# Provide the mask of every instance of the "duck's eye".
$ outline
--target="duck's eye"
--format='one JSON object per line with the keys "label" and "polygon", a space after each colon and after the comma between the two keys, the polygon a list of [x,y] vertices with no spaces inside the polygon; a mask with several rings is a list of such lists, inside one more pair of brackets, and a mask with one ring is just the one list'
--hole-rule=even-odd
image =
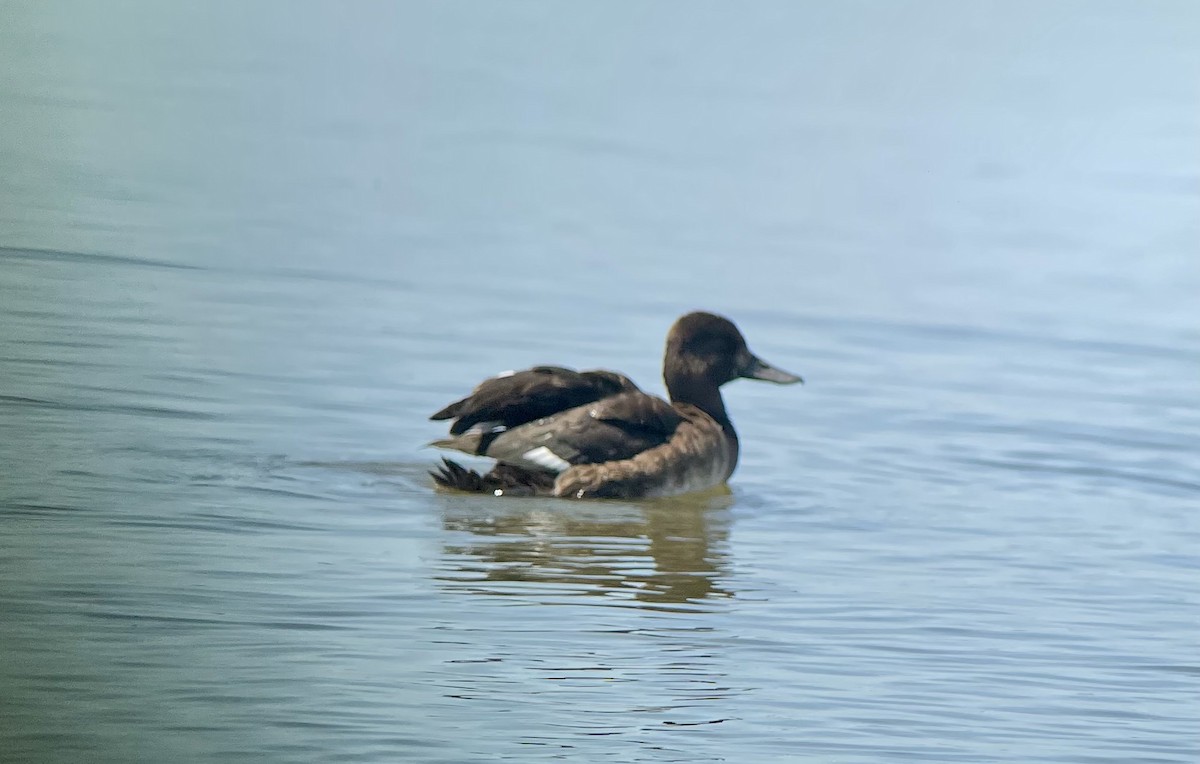
{"label": "duck's eye", "polygon": [[723,356],[736,354],[737,350],[735,343],[731,342],[729,338],[716,335],[701,335],[688,345],[692,352],[702,355]]}

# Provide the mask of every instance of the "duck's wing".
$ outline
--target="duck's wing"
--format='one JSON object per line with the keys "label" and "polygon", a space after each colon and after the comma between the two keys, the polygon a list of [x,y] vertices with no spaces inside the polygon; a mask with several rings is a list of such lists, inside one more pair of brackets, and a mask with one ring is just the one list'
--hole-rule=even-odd
{"label": "duck's wing", "polygon": [[472,432],[432,443],[436,447],[448,448],[491,457],[502,463],[539,471],[557,473],[577,464],[594,464],[625,459],[667,442],[683,420],[682,416],[665,400],[637,391],[615,395],[500,432]]}
{"label": "duck's wing", "polygon": [[450,429],[451,435],[460,435],[476,427],[484,431],[516,427],[627,390],[636,388],[626,377],[612,372],[597,371],[581,372],[557,366],[537,366],[526,370],[506,373],[486,380],[477,386],[471,395],[449,405],[431,416],[432,420],[455,419]]}

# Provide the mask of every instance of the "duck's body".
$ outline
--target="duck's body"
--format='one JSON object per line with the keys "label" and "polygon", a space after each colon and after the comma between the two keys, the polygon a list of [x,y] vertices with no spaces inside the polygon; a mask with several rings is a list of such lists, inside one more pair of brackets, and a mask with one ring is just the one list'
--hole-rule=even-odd
{"label": "duck's body", "polygon": [[691,313],[678,320],[669,333],[663,371],[672,403],[641,391],[622,375],[605,371],[577,372],[559,367],[539,367],[486,380],[470,396],[439,411],[432,419],[455,418],[450,437],[431,445],[496,458],[497,467],[483,476],[448,460],[433,476],[442,487],[497,494],[546,495],[574,498],[642,498],[674,495],[711,488],[728,480],[736,465],[740,446],[719,391],[720,385],[740,376],[784,383],[802,381],[797,377],[769,366],[751,354],[736,327],[726,319],[707,313]]}

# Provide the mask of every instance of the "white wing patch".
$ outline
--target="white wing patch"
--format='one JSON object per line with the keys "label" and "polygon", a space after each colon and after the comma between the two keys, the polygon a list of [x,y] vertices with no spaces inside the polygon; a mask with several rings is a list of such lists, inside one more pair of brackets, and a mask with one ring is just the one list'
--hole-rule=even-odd
{"label": "white wing patch", "polygon": [[550,449],[545,446],[538,446],[522,454],[522,458],[545,468],[558,472],[563,472],[571,466],[570,463],[553,453]]}
{"label": "white wing patch", "polygon": [[499,373],[494,377],[497,379],[505,378],[513,376],[516,372],[516,370],[507,370]]}
{"label": "white wing patch", "polygon": [[482,421],[473,425],[462,433],[464,435],[495,433],[506,431],[508,428],[499,421]]}

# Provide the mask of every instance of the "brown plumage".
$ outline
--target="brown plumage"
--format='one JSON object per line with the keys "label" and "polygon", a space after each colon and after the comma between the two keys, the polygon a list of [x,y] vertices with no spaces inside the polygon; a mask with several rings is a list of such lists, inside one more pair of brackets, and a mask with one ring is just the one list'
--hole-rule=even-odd
{"label": "brown plumage", "polygon": [[431,416],[431,420],[456,419],[450,429],[451,435],[460,435],[478,424],[489,430],[498,427],[510,428],[623,391],[637,390],[636,386],[623,375],[601,370],[578,372],[567,368],[551,366],[537,366],[527,370],[508,373],[485,380],[474,389],[471,395],[447,406]]}
{"label": "brown plumage", "polygon": [[725,410],[719,387],[734,378],[746,377],[784,384],[803,381],[798,377],[772,367],[752,355],[736,326],[720,316],[697,312],[681,317],[669,332],[664,360],[664,377],[672,403],[640,391],[624,375],[602,371],[577,372],[559,367],[537,367],[484,381],[471,395],[437,412],[432,419],[456,419],[450,429],[452,437],[436,441],[432,445],[495,458],[498,464],[484,476],[448,460],[433,476],[439,486],[467,491],[525,495],[537,494],[576,498],[635,498],[672,495],[710,488],[727,480],[736,466],[739,449],[737,436]]}

